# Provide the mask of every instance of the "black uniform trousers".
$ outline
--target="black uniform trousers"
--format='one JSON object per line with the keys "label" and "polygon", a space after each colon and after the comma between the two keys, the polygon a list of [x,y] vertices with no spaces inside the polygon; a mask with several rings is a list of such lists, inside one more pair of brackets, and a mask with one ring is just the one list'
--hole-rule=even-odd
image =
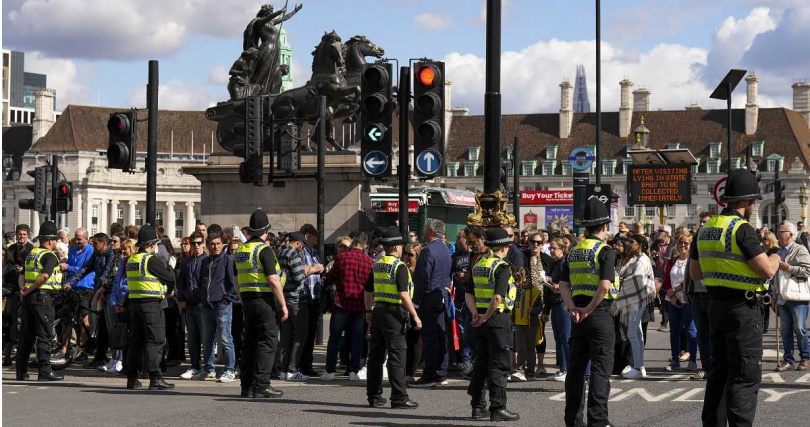
{"label": "black uniform trousers", "polygon": [[241,370],[241,390],[249,390],[252,386],[254,390],[263,390],[269,386],[274,362],[278,345],[278,338],[279,330],[275,297],[270,294],[261,297],[243,298],[242,305],[244,320],[244,331]]}
{"label": "black uniform trousers", "polygon": [[505,408],[507,404],[507,377],[510,371],[512,355],[512,323],[509,312],[496,312],[481,326],[473,329],[473,334],[475,349],[475,358],[472,375],[467,392],[471,397],[471,406],[475,409],[486,410],[486,387],[489,388],[490,405],[489,410],[493,412]]}
{"label": "black uniform trousers", "polygon": [[569,340],[570,356],[569,370],[565,382],[566,402],[564,419],[566,426],[573,426],[578,420],[584,394],[586,368],[589,361],[591,362],[590,382],[587,403],[587,426],[602,427],[609,424],[608,415],[608,401],[610,390],[609,378],[611,374],[614,361],[615,329],[613,318],[609,311],[609,302],[603,300],[585,320],[580,323],[572,323],[572,332]]}
{"label": "black uniform trousers", "polygon": [[375,304],[370,325],[370,337],[369,352],[367,362],[367,394],[369,403],[382,397],[383,364],[385,360],[386,349],[388,353],[388,374],[391,387],[391,403],[397,403],[406,402],[409,398],[406,388],[405,375],[405,366],[407,346],[405,336],[408,317],[403,306],[379,302]]}
{"label": "black uniform trousers", "polygon": [[47,375],[52,371],[50,361],[53,336],[53,325],[55,318],[52,293],[47,291],[37,290],[23,298],[22,337],[17,354],[16,369],[18,374],[27,372],[29,358],[36,339],[36,353],[39,366],[38,370],[40,375]]}
{"label": "black uniform trousers", "polygon": [[308,337],[310,316],[309,313],[309,306],[304,302],[287,302],[288,315],[288,319],[281,323],[280,345],[275,356],[275,363],[281,372],[287,372],[293,374],[299,371],[303,352]]}
{"label": "black uniform trousers", "polygon": [[321,320],[320,301],[308,302],[301,301],[300,304],[306,304],[308,307],[308,328],[307,335],[300,358],[299,369],[305,374],[313,371],[313,359],[314,347],[317,337],[318,327],[322,325]]}
{"label": "black uniform trousers", "polygon": [[144,361],[144,350],[146,354],[145,370],[149,373],[150,379],[162,379],[160,365],[163,349],[166,339],[166,327],[164,313],[161,300],[152,298],[130,298],[126,309],[129,311],[129,325],[126,364],[125,369],[128,378],[137,378],[140,369]]}
{"label": "black uniform trousers", "polygon": [[753,425],[756,411],[758,393],[761,381],[762,335],[762,313],[759,305],[745,300],[742,292],[735,298],[717,298],[709,294],[710,298],[708,314],[710,326],[711,345],[713,354],[708,374],[702,416],[702,421],[704,426],[749,426]]}

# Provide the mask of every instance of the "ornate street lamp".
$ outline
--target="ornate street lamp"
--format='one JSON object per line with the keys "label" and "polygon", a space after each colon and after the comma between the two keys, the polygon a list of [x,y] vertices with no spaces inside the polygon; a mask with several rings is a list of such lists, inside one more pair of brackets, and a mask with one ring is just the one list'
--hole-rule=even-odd
{"label": "ornate street lamp", "polygon": [[803,223],[807,215],[806,211],[807,203],[807,186],[806,182],[802,182],[800,189],[799,200],[801,208],[801,217]]}

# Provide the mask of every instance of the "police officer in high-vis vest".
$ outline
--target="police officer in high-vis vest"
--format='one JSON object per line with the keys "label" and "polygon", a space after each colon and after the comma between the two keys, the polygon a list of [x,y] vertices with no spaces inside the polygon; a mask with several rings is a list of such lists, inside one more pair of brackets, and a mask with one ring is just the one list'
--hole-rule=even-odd
{"label": "police officer in high-vis vest", "polygon": [[560,280],[560,291],[566,307],[571,314],[573,320],[569,342],[570,352],[569,370],[565,382],[566,403],[564,419],[566,426],[573,426],[578,422],[584,394],[586,366],[591,361],[590,386],[587,416],[587,425],[599,427],[609,425],[608,415],[609,379],[613,368],[615,335],[613,318],[608,304],[618,296],[619,281],[615,271],[615,254],[612,248],[604,242],[611,219],[607,207],[593,197],[585,206],[582,224],[585,228],[585,239],[571,250],[563,267]]}
{"label": "police officer in high-vis vest", "polygon": [[166,303],[166,294],[173,292],[175,285],[175,277],[173,272],[165,262],[156,255],[158,240],[154,227],[147,223],[140,228],[136,245],[140,250],[128,258],[126,265],[126,273],[128,285],[128,292],[125,308],[129,316],[129,332],[125,371],[127,376],[127,389],[136,389],[142,387],[137,375],[143,363],[143,351],[147,352],[146,366],[150,379],[149,390],[171,390],[175,386],[163,380],[160,365],[160,361],[164,344],[166,340],[164,310]]}
{"label": "police officer in high-vis vest", "polygon": [[28,380],[30,376],[27,372],[29,357],[36,338],[39,381],[55,381],[64,380],[63,376],[56,375],[52,370],[50,360],[53,335],[53,324],[55,317],[53,298],[62,287],[62,275],[59,265],[59,260],[54,251],[56,247],[57,233],[56,225],[51,221],[46,221],[41,226],[38,238],[40,247],[31,249],[25,260],[24,271],[24,286],[19,294],[23,299],[22,338],[17,354],[16,375],[16,380]]}
{"label": "police officer in high-vis vest", "polygon": [[[465,298],[466,305],[473,315],[472,324],[475,347],[475,359],[472,376],[467,392],[471,396],[472,416],[473,420],[516,421],[520,415],[507,409],[506,385],[512,359],[512,325],[510,313],[514,307],[516,288],[511,266],[504,260],[512,243],[510,236],[503,228],[495,228],[487,231],[485,244],[491,249],[491,256],[483,256],[472,268],[472,278],[473,286],[468,289]],[[489,388],[490,404],[488,412],[486,406],[485,385]]]}
{"label": "police officer in high-vis vest", "polygon": [[401,408],[410,409],[417,408],[418,404],[410,399],[406,390],[405,371],[406,347],[406,330],[410,318],[414,319],[415,329],[421,329],[421,323],[411,299],[413,295],[413,285],[408,267],[400,259],[403,248],[403,239],[399,230],[394,227],[390,227],[382,235],[381,240],[386,254],[376,262],[366,284],[364,295],[366,311],[366,320],[369,324],[370,339],[367,366],[367,393],[369,405],[373,407],[383,407],[387,402],[382,396],[383,365],[387,350],[388,356],[388,374],[391,387],[391,408]]}
{"label": "police officer in high-vis vest", "polygon": [[748,221],[755,209],[755,200],[762,200],[757,177],[746,169],[737,169],[729,173],[724,193],[720,200],[728,205],[719,215],[714,215],[701,229],[691,248],[690,274],[693,281],[702,281],[707,290],[709,301],[708,313],[713,354],[712,363],[708,375],[702,415],[703,426],[750,426],[754,423],[758,392],[761,380],[762,336],[762,321],[761,300],[768,287],[766,280],[774,276],[778,270],[780,261],[777,247],[766,252],[758,242],[755,230]]}
{"label": "police officer in high-vis vest", "polygon": [[288,313],[279,276],[280,267],[273,251],[265,242],[270,225],[267,215],[260,209],[256,209],[251,216],[248,229],[248,241],[240,246],[234,255],[234,259],[239,295],[242,302],[244,319],[244,335],[241,366],[241,397],[263,399],[283,397],[283,393],[269,385],[278,343],[279,323],[287,319]]}

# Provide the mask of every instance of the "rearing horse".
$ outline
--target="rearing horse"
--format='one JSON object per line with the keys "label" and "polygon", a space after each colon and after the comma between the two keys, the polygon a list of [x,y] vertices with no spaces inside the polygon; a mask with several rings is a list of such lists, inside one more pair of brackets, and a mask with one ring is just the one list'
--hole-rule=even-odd
{"label": "rearing horse", "polygon": [[274,119],[283,119],[311,117],[317,115],[318,96],[327,96],[327,121],[326,125],[327,133],[327,141],[334,145],[331,122],[336,112],[349,109],[354,105],[355,110],[360,98],[360,89],[356,86],[349,86],[343,74],[344,60],[342,55],[343,47],[340,37],[334,31],[325,34],[313,53],[312,76],[305,86],[288,90],[282,93],[273,101],[272,108]]}
{"label": "rearing horse", "polygon": [[[360,87],[363,68],[366,63],[365,57],[370,56],[377,58],[382,58],[386,51],[381,47],[375,44],[366,37],[361,35],[356,35],[346,42],[343,47],[343,56],[345,59],[345,78],[349,86]],[[343,123],[352,123],[356,121],[356,113],[359,108],[359,102],[335,112],[333,119],[348,117]]]}

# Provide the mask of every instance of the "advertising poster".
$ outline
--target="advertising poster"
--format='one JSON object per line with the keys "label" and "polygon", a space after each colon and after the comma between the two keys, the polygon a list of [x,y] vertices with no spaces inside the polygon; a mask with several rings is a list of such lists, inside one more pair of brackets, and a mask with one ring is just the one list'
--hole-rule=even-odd
{"label": "advertising poster", "polygon": [[559,229],[564,226],[573,227],[573,206],[550,206],[545,208],[545,228],[547,229],[554,228]]}

